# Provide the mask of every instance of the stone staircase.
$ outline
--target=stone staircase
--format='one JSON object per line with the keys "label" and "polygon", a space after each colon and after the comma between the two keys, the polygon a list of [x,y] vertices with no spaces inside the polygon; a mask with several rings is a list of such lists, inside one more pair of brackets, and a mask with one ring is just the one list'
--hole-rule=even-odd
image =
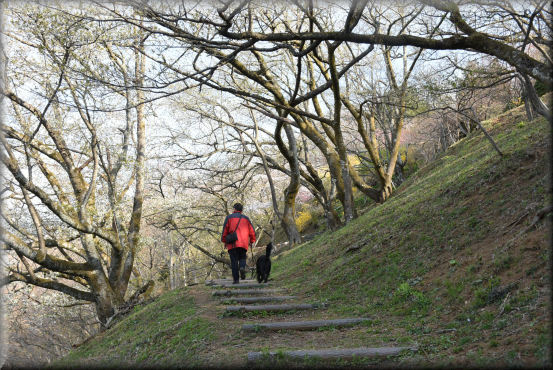
{"label": "stone staircase", "polygon": [[[281,295],[290,293],[284,289],[275,287],[272,282],[259,284],[254,280],[244,280],[237,284],[232,284],[232,280],[221,279],[205,282],[216,290],[212,293],[212,298],[224,298],[218,302],[224,306],[224,314],[258,313],[279,312],[283,313],[312,312],[327,308],[326,304],[293,302],[299,298],[294,295]],[[259,361],[272,361],[277,357],[281,358],[283,356],[290,359],[308,359],[312,358],[327,359],[350,359],[363,357],[368,358],[378,358],[398,355],[405,351],[417,351],[419,347],[415,345],[398,347],[369,347],[347,348],[331,348],[284,350],[277,348],[262,352],[258,351],[248,352],[247,359],[249,363],[255,363]],[[371,318],[361,317],[316,320],[256,322],[241,325],[241,331],[249,333],[248,335],[260,335],[264,332],[303,331],[315,331],[327,328],[339,329],[356,326],[371,321]],[[270,302],[270,304],[261,304],[264,302]]]}

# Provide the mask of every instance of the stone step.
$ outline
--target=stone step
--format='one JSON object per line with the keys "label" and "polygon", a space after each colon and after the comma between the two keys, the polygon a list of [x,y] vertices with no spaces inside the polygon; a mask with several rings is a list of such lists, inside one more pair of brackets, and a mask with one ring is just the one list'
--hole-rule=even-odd
{"label": "stone step", "polygon": [[282,292],[282,289],[275,288],[273,289],[239,289],[219,290],[215,291],[211,294],[214,296],[219,296],[242,295],[266,294]]}
{"label": "stone step", "polygon": [[[205,285],[211,286],[213,285],[228,284],[232,284],[234,280],[230,279],[214,279],[212,280],[207,280],[205,281]],[[257,283],[257,280],[255,279],[243,279],[245,280],[240,280],[240,283]]]}
{"label": "stone step", "polygon": [[268,355],[270,359],[281,355],[287,357],[304,359],[309,358],[336,359],[351,359],[355,357],[376,357],[395,356],[406,350],[415,351],[419,350],[417,346],[410,347],[385,347],[369,348],[365,347],[349,349],[331,349],[309,350],[278,351],[262,352],[247,352],[248,361],[256,361],[264,358]]}
{"label": "stone step", "polygon": [[234,306],[226,306],[226,312],[240,312],[263,311],[280,311],[299,310],[316,309],[320,308],[324,308],[327,306],[320,304],[281,304],[277,305],[250,305],[246,306],[242,305]]}
{"label": "stone step", "polygon": [[221,301],[222,304],[226,304],[234,302],[239,303],[254,303],[258,302],[281,301],[293,299],[297,298],[295,296],[264,296],[260,297],[238,297],[226,299]]}
{"label": "stone step", "polygon": [[242,331],[274,330],[272,331],[280,330],[311,330],[323,327],[334,326],[339,327],[352,326],[365,321],[369,321],[372,319],[366,318],[346,318],[342,319],[320,320],[305,321],[287,322],[256,323],[258,324],[246,324],[242,325]]}
{"label": "stone step", "polygon": [[230,288],[234,289],[239,288],[261,288],[266,287],[270,285],[270,283],[260,283],[262,284],[256,283],[244,283],[234,284],[230,283],[232,284],[220,284],[212,285],[215,287]]}

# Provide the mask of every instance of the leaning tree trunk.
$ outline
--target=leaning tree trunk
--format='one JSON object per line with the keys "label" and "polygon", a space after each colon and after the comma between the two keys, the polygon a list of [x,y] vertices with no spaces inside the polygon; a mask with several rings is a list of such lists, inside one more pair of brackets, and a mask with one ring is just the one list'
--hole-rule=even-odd
{"label": "leaning tree trunk", "polygon": [[336,66],[335,53],[338,43],[329,46],[328,55],[330,78],[332,83],[331,88],[334,98],[333,125],[336,149],[339,156],[339,164],[343,187],[343,198],[342,203],[344,207],[344,218],[346,224],[356,217],[355,205],[353,197],[353,183],[350,174],[350,168],[346,149],[341,127],[341,114],[342,102],[340,92],[339,78]]}

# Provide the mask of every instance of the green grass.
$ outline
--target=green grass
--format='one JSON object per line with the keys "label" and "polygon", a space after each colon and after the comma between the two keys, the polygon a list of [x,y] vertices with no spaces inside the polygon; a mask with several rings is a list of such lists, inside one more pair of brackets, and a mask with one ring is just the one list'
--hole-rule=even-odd
{"label": "green grass", "polygon": [[[312,278],[305,282],[312,292],[317,292],[315,285],[325,287],[320,291],[328,300],[343,295],[335,289],[355,280],[361,284],[372,277],[377,278],[380,284],[379,289],[391,294],[403,281],[416,275],[415,268],[419,262],[440,245],[446,248],[458,249],[476,242],[491,231],[490,220],[483,219],[478,207],[452,206],[461,199],[472,194],[484,185],[501,179],[503,175],[513,169],[522,158],[528,139],[548,129],[545,120],[538,120],[530,125],[497,134],[495,138],[505,155],[502,159],[489,146],[483,135],[474,135],[457,144],[436,162],[421,170],[423,174],[415,174],[402,185],[398,194],[382,205],[372,209],[333,234],[329,233],[294,249],[281,258],[274,268],[275,280],[297,275],[291,282],[301,286],[305,273],[315,274]],[[349,256],[343,254],[345,247],[358,240],[370,240],[368,244]],[[514,261],[510,255],[496,261],[496,269],[500,271],[509,268]],[[390,237],[399,242],[393,246],[388,245]],[[391,250],[386,254],[381,252],[386,249]],[[429,268],[422,266],[423,272]],[[491,193],[494,189],[485,189]]]}
{"label": "green grass", "polygon": [[200,365],[195,357],[196,353],[202,349],[204,343],[210,340],[214,329],[213,324],[204,319],[195,316],[196,308],[192,299],[186,295],[185,290],[179,289],[165,294],[146,306],[137,308],[110,329],[74,351],[60,361],[55,363],[54,366],[66,367],[80,365],[88,361],[96,366],[114,366],[118,364],[130,366],[134,364],[149,365],[178,365],[195,366]]}

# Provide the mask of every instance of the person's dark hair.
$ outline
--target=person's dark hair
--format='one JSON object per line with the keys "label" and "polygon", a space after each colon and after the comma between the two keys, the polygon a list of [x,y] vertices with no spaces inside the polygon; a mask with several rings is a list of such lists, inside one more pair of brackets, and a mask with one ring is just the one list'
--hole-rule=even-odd
{"label": "person's dark hair", "polygon": [[235,203],[233,206],[234,209],[238,211],[242,212],[243,208],[243,205],[240,203]]}

